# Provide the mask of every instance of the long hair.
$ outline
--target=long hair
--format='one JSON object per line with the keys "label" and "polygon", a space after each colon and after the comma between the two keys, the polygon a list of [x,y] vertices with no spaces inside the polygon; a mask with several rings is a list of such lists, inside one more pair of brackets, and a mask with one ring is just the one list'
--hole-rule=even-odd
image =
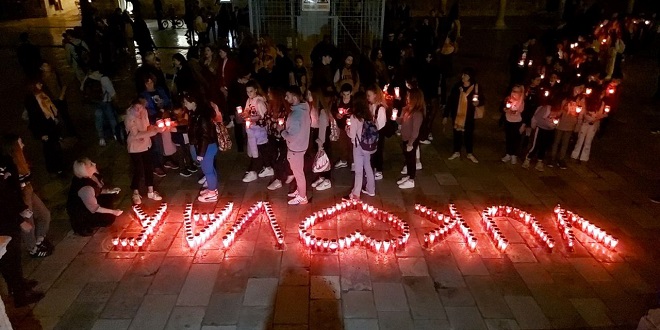
{"label": "long hair", "polygon": [[353,95],[353,115],[357,118],[364,121],[372,121],[372,116],[371,112],[369,108],[369,104],[365,93],[360,91]]}
{"label": "long hair", "polygon": [[245,84],[245,88],[251,87],[254,88],[257,94],[257,96],[261,96],[264,97],[264,92],[261,87],[259,83],[255,80],[250,80]]}
{"label": "long hair", "polygon": [[374,104],[381,105],[385,107],[387,107],[387,106],[383,92],[376,84],[372,85],[366,89],[366,92],[371,92],[375,94],[376,98]]}
{"label": "long hair", "polygon": [[272,117],[279,117],[284,114],[285,116],[289,108],[285,98],[285,91],[278,87],[269,87],[268,94],[269,92],[269,98],[267,104],[268,111]]}
{"label": "long hair", "polygon": [[412,89],[408,92],[407,96],[408,100],[408,104],[404,108],[404,114],[412,114],[416,112],[422,112],[422,115],[426,110],[426,104],[424,98],[423,92],[419,89],[415,88],[417,89]]}
{"label": "long hair", "polygon": [[28,174],[30,171],[29,166],[26,159],[22,149],[19,144],[20,137],[15,134],[8,134],[2,137],[2,152],[3,156],[7,158],[11,158],[13,162],[17,168],[19,174]]}

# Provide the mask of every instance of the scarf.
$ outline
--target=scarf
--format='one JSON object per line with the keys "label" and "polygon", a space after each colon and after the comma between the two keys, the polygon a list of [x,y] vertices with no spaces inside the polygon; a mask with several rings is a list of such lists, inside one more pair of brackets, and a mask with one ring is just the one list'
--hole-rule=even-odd
{"label": "scarf", "polygon": [[457,113],[454,123],[454,128],[458,131],[465,131],[465,124],[467,117],[467,110],[470,100],[468,100],[468,97],[472,92],[474,88],[474,84],[465,90],[463,89],[466,87],[461,86],[459,90],[460,92]]}
{"label": "scarf", "polygon": [[50,98],[42,91],[35,95],[35,97],[46,119],[56,120],[57,115],[58,111],[54,104],[52,102]]}

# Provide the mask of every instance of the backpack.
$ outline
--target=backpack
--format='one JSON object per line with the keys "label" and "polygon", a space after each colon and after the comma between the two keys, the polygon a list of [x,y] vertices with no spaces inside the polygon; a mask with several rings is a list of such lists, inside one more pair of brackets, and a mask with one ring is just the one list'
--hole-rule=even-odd
{"label": "backpack", "polygon": [[81,69],[86,70],[88,64],[90,60],[90,54],[88,49],[83,46],[81,41],[78,45],[71,42],[70,43],[74,48],[74,49],[76,56],[75,60],[78,65]]}
{"label": "backpack", "polygon": [[376,151],[378,143],[379,135],[377,127],[373,121],[367,121],[365,120],[362,127],[362,130],[359,141],[360,147],[365,151],[372,153]]}
{"label": "backpack", "polygon": [[84,82],[83,88],[83,92],[84,98],[87,102],[94,103],[100,103],[104,101],[105,92],[103,90],[102,84],[100,78],[99,80],[91,78],[92,77],[87,77]]}
{"label": "backpack", "polygon": [[226,127],[222,122],[214,122],[216,130],[218,147],[220,151],[226,151],[232,148],[232,141],[229,135],[228,129]]}

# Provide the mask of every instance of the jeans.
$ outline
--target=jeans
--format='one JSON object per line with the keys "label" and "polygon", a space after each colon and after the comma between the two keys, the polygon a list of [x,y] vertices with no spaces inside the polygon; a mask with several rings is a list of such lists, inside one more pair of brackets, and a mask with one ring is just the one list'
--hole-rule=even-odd
{"label": "jeans", "polygon": [[583,123],[580,128],[576,144],[571,156],[574,159],[578,159],[582,161],[588,161],[590,156],[591,145],[596,132],[598,129],[598,123],[590,125],[589,123]]}
{"label": "jeans", "polygon": [[371,165],[371,153],[363,150],[359,145],[353,148],[353,158],[355,166],[355,173],[354,184],[352,192],[353,196],[359,197],[362,189],[363,177],[366,177],[366,186],[365,190],[370,193],[375,193],[375,178],[373,169]]}
{"label": "jeans", "polygon": [[413,148],[411,151],[407,151],[408,142],[403,140],[401,144],[405,162],[405,165],[407,169],[407,174],[410,179],[415,179],[416,173],[416,151],[419,145],[419,140],[413,141]]}
{"label": "jeans", "polygon": [[556,129],[555,132],[554,142],[553,143],[551,156],[553,162],[558,161],[562,161],[566,158],[567,152],[571,137],[573,133],[572,131],[564,131]]}
{"label": "jeans", "polygon": [[33,212],[33,216],[27,220],[33,227],[30,232],[22,232],[22,238],[28,249],[30,250],[36,246],[36,239],[40,237],[44,238],[49,230],[51,219],[51,214],[50,212],[43,202],[34,191],[31,185],[27,185],[23,190],[25,203]]}
{"label": "jeans", "polygon": [[129,153],[133,169],[133,175],[130,188],[133,190],[138,190],[141,179],[144,177],[146,187],[153,187],[153,168],[151,160],[150,150],[138,153]]}
{"label": "jeans", "polygon": [[307,197],[306,190],[306,180],[304,170],[304,156],[307,151],[296,151],[288,150],[287,155],[287,159],[294,176],[297,188],[298,195],[302,197]]}
{"label": "jeans", "polygon": [[102,102],[97,105],[95,112],[95,125],[99,139],[104,139],[105,136],[104,131],[104,119],[109,124],[113,135],[116,134],[117,121],[114,110],[110,102]]}
{"label": "jeans", "polygon": [[216,170],[214,165],[215,161],[215,157],[218,151],[218,147],[216,143],[212,143],[207,146],[206,152],[202,159],[201,164],[202,171],[205,175],[209,190],[216,190],[218,185],[218,178]]}
{"label": "jeans", "polygon": [[517,156],[520,145],[521,136],[520,129],[522,122],[513,122],[505,121],[504,125],[505,129],[505,137],[506,151],[506,155]]}

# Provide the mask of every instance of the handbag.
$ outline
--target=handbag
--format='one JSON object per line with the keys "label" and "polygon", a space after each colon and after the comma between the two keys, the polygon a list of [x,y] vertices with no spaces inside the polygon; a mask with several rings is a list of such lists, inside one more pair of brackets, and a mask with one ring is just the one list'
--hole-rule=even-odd
{"label": "handbag", "polygon": [[[485,106],[483,105],[477,105],[479,106],[475,106],[474,120],[475,119],[480,119],[484,118],[485,112]],[[479,95],[478,87],[478,83],[476,86],[475,84],[475,94],[478,95]]]}
{"label": "handbag", "polygon": [[313,165],[313,172],[315,173],[319,173],[328,171],[331,169],[330,162],[330,161],[327,155],[322,148],[317,153],[314,160]]}
{"label": "handbag", "polygon": [[223,123],[219,122],[214,122],[216,130],[217,135],[218,147],[220,151],[227,151],[232,148],[232,142],[230,138],[229,133],[226,127]]}
{"label": "handbag", "polygon": [[329,140],[333,142],[335,142],[339,140],[340,135],[340,131],[336,121],[333,117],[330,121],[330,133]]}

